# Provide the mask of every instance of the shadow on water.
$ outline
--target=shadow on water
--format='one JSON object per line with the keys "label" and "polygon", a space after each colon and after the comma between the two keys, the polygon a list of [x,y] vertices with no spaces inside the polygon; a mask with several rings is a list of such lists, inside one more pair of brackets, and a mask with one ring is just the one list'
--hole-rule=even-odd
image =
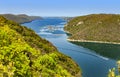
{"label": "shadow on water", "polygon": [[[62,24],[66,22],[65,21],[57,19],[52,19],[54,18],[50,19],[51,18],[46,19],[48,18],[41,20],[36,20],[32,22],[23,24],[24,25],[27,27],[32,29],[41,36],[41,37],[46,39],[50,41],[53,45],[57,47],[58,50],[62,53],[71,57],[81,68],[83,72],[83,77],[106,77],[107,73],[108,75],[108,70],[111,68],[115,67],[116,60],[109,59],[110,58],[105,58],[102,56],[96,55],[98,54],[92,53],[96,50],[99,50],[99,52],[102,52],[102,55],[105,50],[106,51],[107,51],[107,53],[104,53],[104,54],[108,54],[108,52],[108,51],[110,55],[112,51],[110,51],[109,50],[114,50],[115,49],[116,49],[115,52],[118,49],[119,52],[120,48],[119,46],[114,46],[116,47],[111,49],[109,47],[109,45],[107,50],[104,49],[102,49],[107,47],[107,46],[100,45],[103,47],[100,47],[99,45],[89,44],[86,43],[86,44],[81,43],[77,45],[69,43],[66,39],[68,39],[66,38],[72,35],[67,36],[63,30],[58,31],[54,33],[51,32],[41,31],[41,29],[47,26],[52,25],[59,26],[62,22]],[[115,58],[116,59],[116,56],[113,56],[113,52],[112,54],[112,55],[109,56],[112,58]],[[116,53],[119,58],[119,53]],[[81,44],[80,48],[78,45],[80,45]],[[87,48],[84,48],[82,47],[86,47]],[[62,27],[64,26],[62,25],[61,25]],[[60,32],[63,31],[62,33]],[[85,49],[88,48],[90,49]],[[102,50],[104,51],[100,51]]]}
{"label": "shadow on water", "polygon": [[86,42],[70,42],[77,45],[82,46],[86,48],[90,49],[94,51],[102,56],[106,57],[117,60],[120,59],[120,45],[116,44],[112,44],[98,43],[94,43],[88,42],[90,43]]}

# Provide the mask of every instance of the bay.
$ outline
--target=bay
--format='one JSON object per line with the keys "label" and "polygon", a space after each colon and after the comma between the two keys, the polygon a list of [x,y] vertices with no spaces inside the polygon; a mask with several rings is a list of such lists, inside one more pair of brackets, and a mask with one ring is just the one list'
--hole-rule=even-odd
{"label": "bay", "polygon": [[[67,22],[61,18],[54,18],[50,17],[52,18],[45,18],[42,20],[35,20],[31,22],[22,24],[22,25],[32,29],[39,35],[43,38],[47,39],[48,40],[55,46],[56,46],[59,51],[64,54],[71,57],[79,66],[82,70],[83,77],[107,77],[108,71],[111,68],[116,67],[116,60],[111,58],[105,57],[107,56],[101,55],[96,53],[95,50],[85,47],[82,45],[77,45],[66,40],[68,37],[66,33],[65,34],[63,27],[64,29],[64,26]],[[104,50],[104,48],[101,49]],[[109,51],[108,49],[107,51]]]}

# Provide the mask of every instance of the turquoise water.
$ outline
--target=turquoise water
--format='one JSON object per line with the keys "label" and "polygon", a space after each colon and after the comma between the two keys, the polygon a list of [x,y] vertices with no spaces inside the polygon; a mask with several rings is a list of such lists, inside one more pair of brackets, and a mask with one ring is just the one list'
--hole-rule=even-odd
{"label": "turquoise water", "polygon": [[[78,45],[71,43],[66,40],[68,36],[66,34],[63,29],[64,25],[66,22],[65,20],[58,18],[46,18],[42,20],[35,20],[31,22],[22,24],[22,25],[27,26],[27,27],[32,29],[39,35],[43,38],[44,38],[50,41],[53,45],[57,47],[58,50],[62,53],[69,56],[79,65],[82,70],[83,73],[83,77],[107,77],[108,70],[111,68],[115,67],[116,65],[114,64],[117,62],[113,59],[101,56],[100,55],[95,53],[95,50],[85,47],[82,45]],[[51,26],[55,26],[56,28],[55,30],[54,27]],[[101,49],[104,50],[104,49],[105,48]]]}

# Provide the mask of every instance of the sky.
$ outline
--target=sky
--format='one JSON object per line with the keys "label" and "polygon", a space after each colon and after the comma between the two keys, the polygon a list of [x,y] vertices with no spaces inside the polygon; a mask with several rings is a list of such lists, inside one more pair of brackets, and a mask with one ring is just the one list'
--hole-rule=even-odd
{"label": "sky", "polygon": [[109,14],[109,13],[112,14],[120,14],[120,0],[0,0],[0,14],[4,14],[8,13],[15,14],[25,14],[39,16],[78,16],[92,14],[106,13]]}

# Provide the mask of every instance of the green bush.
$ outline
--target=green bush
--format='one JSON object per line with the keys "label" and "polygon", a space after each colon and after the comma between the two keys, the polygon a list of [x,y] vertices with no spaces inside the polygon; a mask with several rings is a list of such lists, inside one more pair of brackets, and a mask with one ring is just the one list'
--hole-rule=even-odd
{"label": "green bush", "polygon": [[[50,43],[44,39],[40,38],[35,32],[30,29],[28,29],[25,27],[23,27],[18,24],[11,21],[9,21],[0,16],[0,53],[0,77],[41,77],[75,77],[75,75],[79,73],[79,69],[78,65],[73,62],[70,58],[58,52],[56,48]],[[71,66],[73,71],[70,71],[69,68],[71,69]],[[74,75],[73,73],[74,71]],[[62,59],[63,58],[65,59]],[[68,65],[70,66],[67,66]]]}

